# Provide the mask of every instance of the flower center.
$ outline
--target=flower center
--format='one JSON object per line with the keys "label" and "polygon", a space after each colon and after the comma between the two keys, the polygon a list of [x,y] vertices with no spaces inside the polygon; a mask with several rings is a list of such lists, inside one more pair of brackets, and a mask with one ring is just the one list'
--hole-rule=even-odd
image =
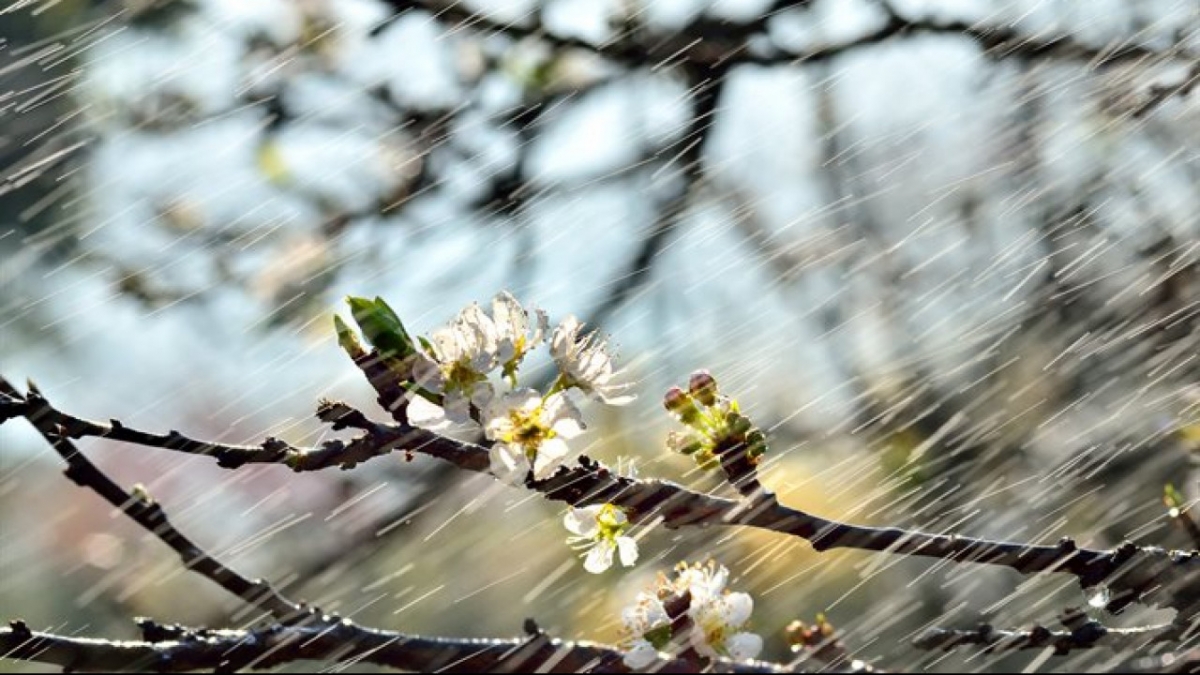
{"label": "flower center", "polygon": [[612,504],[605,504],[600,510],[596,517],[598,528],[597,539],[606,540],[614,540],[623,533],[626,527],[626,522],[619,508]]}
{"label": "flower center", "polygon": [[455,389],[468,393],[473,388],[476,383],[487,378],[476,371],[466,359],[461,359],[450,364],[445,373],[445,377],[447,381],[447,389]]}
{"label": "flower center", "polygon": [[513,410],[508,414],[512,429],[507,435],[506,441],[522,445],[530,459],[536,458],[537,449],[544,442],[556,436],[556,432],[542,422],[541,407],[530,410]]}

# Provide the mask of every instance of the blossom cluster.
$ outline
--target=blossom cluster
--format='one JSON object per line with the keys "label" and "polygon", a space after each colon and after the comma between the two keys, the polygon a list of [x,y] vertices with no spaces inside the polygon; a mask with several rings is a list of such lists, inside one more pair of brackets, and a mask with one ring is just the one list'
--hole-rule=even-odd
{"label": "blossom cluster", "polygon": [[[729,570],[711,561],[703,564],[678,564],[674,578],[661,575],[653,591],[639,593],[634,604],[623,611],[625,665],[633,670],[648,667],[662,652],[689,649],[707,658],[725,657],[738,660],[753,659],[760,653],[763,644],[761,636],[746,631],[753,608],[753,600],[748,593],[728,591]],[[673,606],[678,604],[687,606],[676,616],[672,615]]]}
{"label": "blossom cluster", "polygon": [[[620,405],[631,402],[630,387],[615,366],[607,340],[595,332],[585,333],[581,321],[569,315],[552,330],[545,312],[527,309],[504,291],[493,298],[489,309],[471,303],[448,324],[414,340],[394,311],[381,299],[349,298],[353,318],[375,351],[367,352],[342,320],[336,320],[339,343],[354,360],[376,359],[397,376],[406,393],[408,423],[437,432],[466,425],[476,427],[488,441],[491,474],[515,486],[550,477],[570,453],[567,442],[585,432],[584,420],[573,396],[582,395],[607,404]],[[623,611],[625,663],[631,670],[647,667],[663,653],[708,658],[751,659],[761,651],[763,639],[747,630],[754,600],[746,593],[728,591],[729,570],[711,561],[704,564],[679,564],[673,577],[660,575],[655,589],[638,594],[635,604]],[[689,429],[686,434],[672,434],[670,445],[707,467],[743,451],[751,467],[766,450],[765,436],[739,410],[737,402],[720,394],[714,377],[703,370],[692,375],[687,390],[673,387],[664,398],[667,409]],[[563,519],[568,544],[581,553],[584,570],[597,575],[611,568],[616,560],[631,568],[639,558],[638,544],[629,532],[635,520],[627,509],[611,502],[569,507]],[[555,369],[544,393],[530,384],[522,368],[529,354],[546,345]]]}
{"label": "blossom cluster", "polygon": [[[475,303],[467,306],[447,325],[413,341],[394,312],[380,299],[349,298],[354,318],[385,361],[402,376],[411,394],[407,415],[411,425],[439,432],[457,425],[476,425],[490,442],[490,472],[512,485],[547,478],[569,455],[567,441],[581,434],[586,426],[570,392],[576,391],[610,405],[621,405],[631,401],[630,384],[621,382],[606,340],[593,332],[584,334],[582,322],[570,315],[551,332],[546,312],[527,309],[508,292],[500,292],[491,301],[490,312]],[[558,375],[545,393],[522,382],[520,369],[530,352],[547,343]],[[345,348],[347,328],[339,319],[337,328]]]}
{"label": "blossom cluster", "polygon": [[716,380],[706,371],[696,371],[690,378],[688,390],[673,386],[664,397],[664,407],[689,429],[685,432],[671,432],[667,441],[669,449],[692,457],[701,468],[710,469],[720,466],[721,456],[728,452],[743,452],[751,466],[757,463],[766,450],[766,438],[764,433],[753,425],[749,418],[742,413],[736,400],[720,394]]}

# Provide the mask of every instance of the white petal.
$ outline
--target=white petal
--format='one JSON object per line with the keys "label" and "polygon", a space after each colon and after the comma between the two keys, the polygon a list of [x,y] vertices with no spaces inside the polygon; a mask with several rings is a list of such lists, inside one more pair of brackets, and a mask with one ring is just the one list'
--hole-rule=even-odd
{"label": "white petal", "polygon": [[416,427],[437,432],[443,431],[454,425],[446,416],[444,409],[420,396],[414,396],[410,402],[407,410],[408,422]]}
{"label": "white petal", "polygon": [[542,404],[542,395],[534,389],[530,388],[519,388],[504,394],[501,401],[506,411],[515,409],[526,410],[533,410]]}
{"label": "white petal", "polygon": [[639,554],[637,545],[635,540],[629,537],[620,536],[616,538],[616,542],[619,553],[620,560],[623,566],[627,567],[631,567],[635,565]]}
{"label": "white petal", "polygon": [[726,625],[737,628],[745,624],[750,618],[753,608],[753,601],[750,595],[742,592],[728,594],[723,597],[721,613],[723,621]]}
{"label": "white petal", "polygon": [[434,350],[433,358],[442,363],[450,363],[458,359],[462,351],[458,334],[451,328],[443,327],[433,331],[430,335],[430,342]]}
{"label": "white petal", "polygon": [[551,396],[545,403],[545,413],[551,421],[551,428],[559,435],[565,438],[573,438],[581,434],[585,427],[583,423],[581,413],[568,396],[561,392]]}
{"label": "white petal", "polygon": [[671,619],[662,603],[657,597],[646,594],[649,600],[646,612],[646,619],[651,627],[657,626],[664,623],[670,623]]}
{"label": "white petal", "polygon": [[623,659],[624,664],[632,670],[638,670],[643,669],[651,665],[659,656],[650,641],[642,639],[631,641],[630,646]]}
{"label": "white petal", "polygon": [[470,402],[482,410],[486,408],[490,403],[494,396],[494,391],[493,387],[489,382],[483,381],[475,384],[470,396]]}
{"label": "white petal", "polygon": [[492,305],[493,318],[500,337],[514,340],[523,336],[527,330],[528,320],[527,312],[513,296],[506,291],[502,291],[493,298]]}
{"label": "white petal", "polygon": [[585,570],[593,574],[601,574],[612,566],[615,547],[611,541],[607,540],[601,540],[594,546],[589,551],[585,558],[584,566]]}
{"label": "white petal", "polygon": [[703,630],[697,626],[693,626],[689,636],[689,642],[694,649],[703,656],[710,658],[716,658],[721,656],[713,646],[709,644]]}
{"label": "white petal", "polygon": [[562,368],[564,363],[569,360],[576,347],[577,338],[581,325],[578,319],[574,315],[569,315],[556,327],[551,340],[551,352],[554,359]]}
{"label": "white petal", "polygon": [[599,529],[596,516],[601,507],[597,505],[580,508],[570,507],[564,517],[564,526],[574,534],[583,537],[593,537]]}
{"label": "white petal", "polygon": [[490,468],[492,474],[505,483],[520,485],[529,471],[529,465],[522,448],[510,446],[502,443],[497,443],[489,450]]}
{"label": "white petal", "polygon": [[534,332],[530,339],[528,346],[530,348],[535,347],[545,340],[548,334],[550,333],[548,315],[544,310],[538,309],[535,312]]}
{"label": "white petal", "polygon": [[597,390],[597,395],[604,404],[615,406],[624,406],[636,400],[637,396],[634,394],[617,394],[611,393],[613,388],[610,387],[603,390]]}
{"label": "white petal", "polygon": [[757,634],[743,632],[733,635],[726,639],[725,644],[725,648],[728,653],[730,658],[737,660],[747,660],[757,658],[763,647],[763,639]]}
{"label": "white petal", "polygon": [[570,450],[565,443],[558,439],[549,439],[539,446],[534,466],[535,476],[538,480],[548,478],[561,463]]}
{"label": "white petal", "polygon": [[418,352],[417,357],[413,364],[413,376],[415,383],[435,393],[442,393],[445,385],[445,377],[438,363],[423,353]]}
{"label": "white petal", "polygon": [[443,408],[447,419],[456,423],[465,423],[471,421],[471,415],[470,400],[465,397],[461,392],[453,391],[444,395],[443,402]]}

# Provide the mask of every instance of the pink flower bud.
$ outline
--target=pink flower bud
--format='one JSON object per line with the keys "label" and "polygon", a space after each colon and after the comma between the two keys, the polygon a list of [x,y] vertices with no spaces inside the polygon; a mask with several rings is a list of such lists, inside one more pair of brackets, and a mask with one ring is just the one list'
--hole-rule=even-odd
{"label": "pink flower bud", "polygon": [[705,370],[700,370],[693,373],[689,381],[689,390],[692,396],[703,405],[708,406],[712,406],[716,404],[717,398],[717,382],[709,372]]}

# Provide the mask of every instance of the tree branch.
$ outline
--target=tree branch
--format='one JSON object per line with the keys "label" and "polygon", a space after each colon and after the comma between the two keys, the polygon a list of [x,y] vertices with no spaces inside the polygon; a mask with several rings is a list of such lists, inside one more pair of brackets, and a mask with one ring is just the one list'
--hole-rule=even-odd
{"label": "tree branch", "polygon": [[1095,621],[1083,621],[1069,630],[1054,630],[1038,625],[1022,630],[997,630],[986,624],[972,630],[956,630],[934,629],[928,631],[912,642],[917,649],[949,651],[962,646],[984,646],[983,653],[999,653],[1022,650],[1053,649],[1056,655],[1065,656],[1074,651],[1105,647],[1115,650],[1126,648],[1138,649],[1154,643],[1178,642],[1184,631],[1182,626],[1171,624],[1122,629],[1107,627]]}
{"label": "tree branch", "polygon": [[[141,621],[142,641],[117,641],[81,638],[32,631],[21,621],[0,630],[0,657],[56,665],[73,671],[106,671],[185,672],[216,669],[220,672],[270,668],[298,661],[317,661],[343,663],[367,663],[414,672],[581,672],[628,673],[620,649],[588,642],[569,642],[550,638],[541,632],[519,639],[483,639],[424,637],[361,627],[335,616],[320,616],[304,625],[276,625],[254,630],[202,630]],[[748,673],[793,672],[779,664],[721,660],[717,664],[721,672]],[[695,672],[691,660],[661,660],[649,666],[649,672],[676,673]]]}
{"label": "tree branch", "polygon": [[[0,654],[6,658],[54,664],[71,671],[143,670],[153,672],[181,672],[208,669],[227,671],[268,668],[298,660],[366,662],[414,671],[465,672],[526,671],[553,672],[627,672],[621,650],[587,643],[569,643],[551,639],[535,629],[525,640],[497,640],[426,638],[367,628],[289,600],[263,581],[252,581],[213,558],[174,527],[164,510],[138,487],[127,493],[77,450],[53,414],[46,414],[46,401],[32,384],[25,396],[0,377],[0,394],[5,402],[22,401],[30,405],[20,411],[67,462],[66,476],[81,487],[89,488],[177,552],[185,566],[278,620],[274,626],[250,631],[200,630],[142,622],[143,642],[121,642],[70,637],[33,632],[20,620],[0,631]],[[361,413],[341,404],[323,404],[320,417],[336,426],[393,430],[401,427],[371,424]],[[719,664],[727,672],[788,672],[784,665],[726,661]],[[660,672],[691,672],[696,664],[685,658],[651,664]],[[467,467],[477,465],[474,457],[461,448],[440,456]],[[424,451],[434,452],[443,444],[431,437]]]}
{"label": "tree branch", "polygon": [[[780,504],[772,493],[766,492],[738,501],[695,492],[674,483],[653,479],[634,479],[616,474],[584,455],[574,467],[560,467],[551,478],[526,484],[549,500],[580,506],[610,502],[625,508],[633,522],[648,522],[661,518],[667,527],[704,526],[747,526],[803,538],[819,552],[842,548],[1005,567],[1023,574],[1062,573],[1074,575],[1085,590],[1105,582],[1113,595],[1107,609],[1117,613],[1135,601],[1174,607],[1187,619],[1200,611],[1200,555],[1127,544],[1108,551],[1079,548],[1070,538],[1050,547],[899,529],[867,527],[827,519]],[[324,421],[364,431],[359,438],[366,448],[377,442],[383,447],[436,457],[467,471],[489,474],[489,451],[485,447],[444,437],[402,424],[380,424],[342,403],[325,402],[318,413]],[[52,431],[46,437],[68,456],[82,458],[65,439]],[[119,506],[129,499],[114,486],[107,496]],[[14,399],[20,396],[11,387],[3,392]]]}
{"label": "tree branch", "polygon": [[[0,393],[0,422],[22,416],[37,426],[43,425],[65,438],[76,439],[87,437],[102,438],[197,455],[214,457],[221,468],[236,469],[249,464],[283,464],[298,472],[316,471],[334,467],[348,469],[372,458],[388,454],[398,448],[410,448],[415,441],[399,427],[373,426],[371,432],[348,441],[336,440],[327,441],[317,448],[297,447],[270,436],[257,446],[229,444],[193,439],[173,430],[165,434],[152,433],[127,426],[115,419],[106,424],[73,416],[57,409],[33,386],[23,397],[1,376],[0,385],[7,393]],[[422,437],[421,441],[441,444],[441,440]],[[453,454],[454,447],[446,447],[440,451]],[[336,425],[337,420],[325,420]]]}
{"label": "tree branch", "polygon": [[[27,417],[42,435],[54,448],[67,464],[65,475],[77,485],[90,489],[162,541],[179,555],[185,567],[209,579],[229,592],[281,621],[290,620],[305,612],[301,606],[282,597],[265,581],[248,579],[216,560],[173,526],[164,510],[143,490],[136,488],[133,493],[126,491],[109,478],[84,456],[65,435],[52,416],[34,415]],[[6,395],[12,396],[15,392],[7,382],[0,377],[0,387]],[[41,398],[31,384],[28,400],[32,397]]]}
{"label": "tree branch", "polygon": [[1135,43],[1107,46],[1090,45],[1066,33],[1043,37],[1023,35],[1009,26],[990,26],[979,23],[928,18],[907,18],[884,2],[887,20],[880,28],[843,43],[800,50],[788,50],[777,47],[770,51],[752,52],[748,46],[752,37],[766,35],[770,20],[780,13],[809,6],[812,0],[778,0],[758,16],[742,21],[732,21],[702,14],[671,34],[619,35],[608,42],[594,43],[580,38],[560,36],[548,31],[537,18],[507,23],[470,9],[460,3],[440,0],[389,0],[389,4],[398,16],[413,10],[426,11],[455,30],[467,29],[485,33],[506,35],[514,39],[538,39],[555,49],[586,51],[627,67],[672,63],[679,63],[702,67],[731,67],[738,64],[783,65],[825,60],[861,47],[880,43],[894,37],[926,34],[959,35],[974,41],[992,58],[1051,58],[1085,62],[1094,67],[1166,58],[1190,58],[1188,54],[1173,54]]}

